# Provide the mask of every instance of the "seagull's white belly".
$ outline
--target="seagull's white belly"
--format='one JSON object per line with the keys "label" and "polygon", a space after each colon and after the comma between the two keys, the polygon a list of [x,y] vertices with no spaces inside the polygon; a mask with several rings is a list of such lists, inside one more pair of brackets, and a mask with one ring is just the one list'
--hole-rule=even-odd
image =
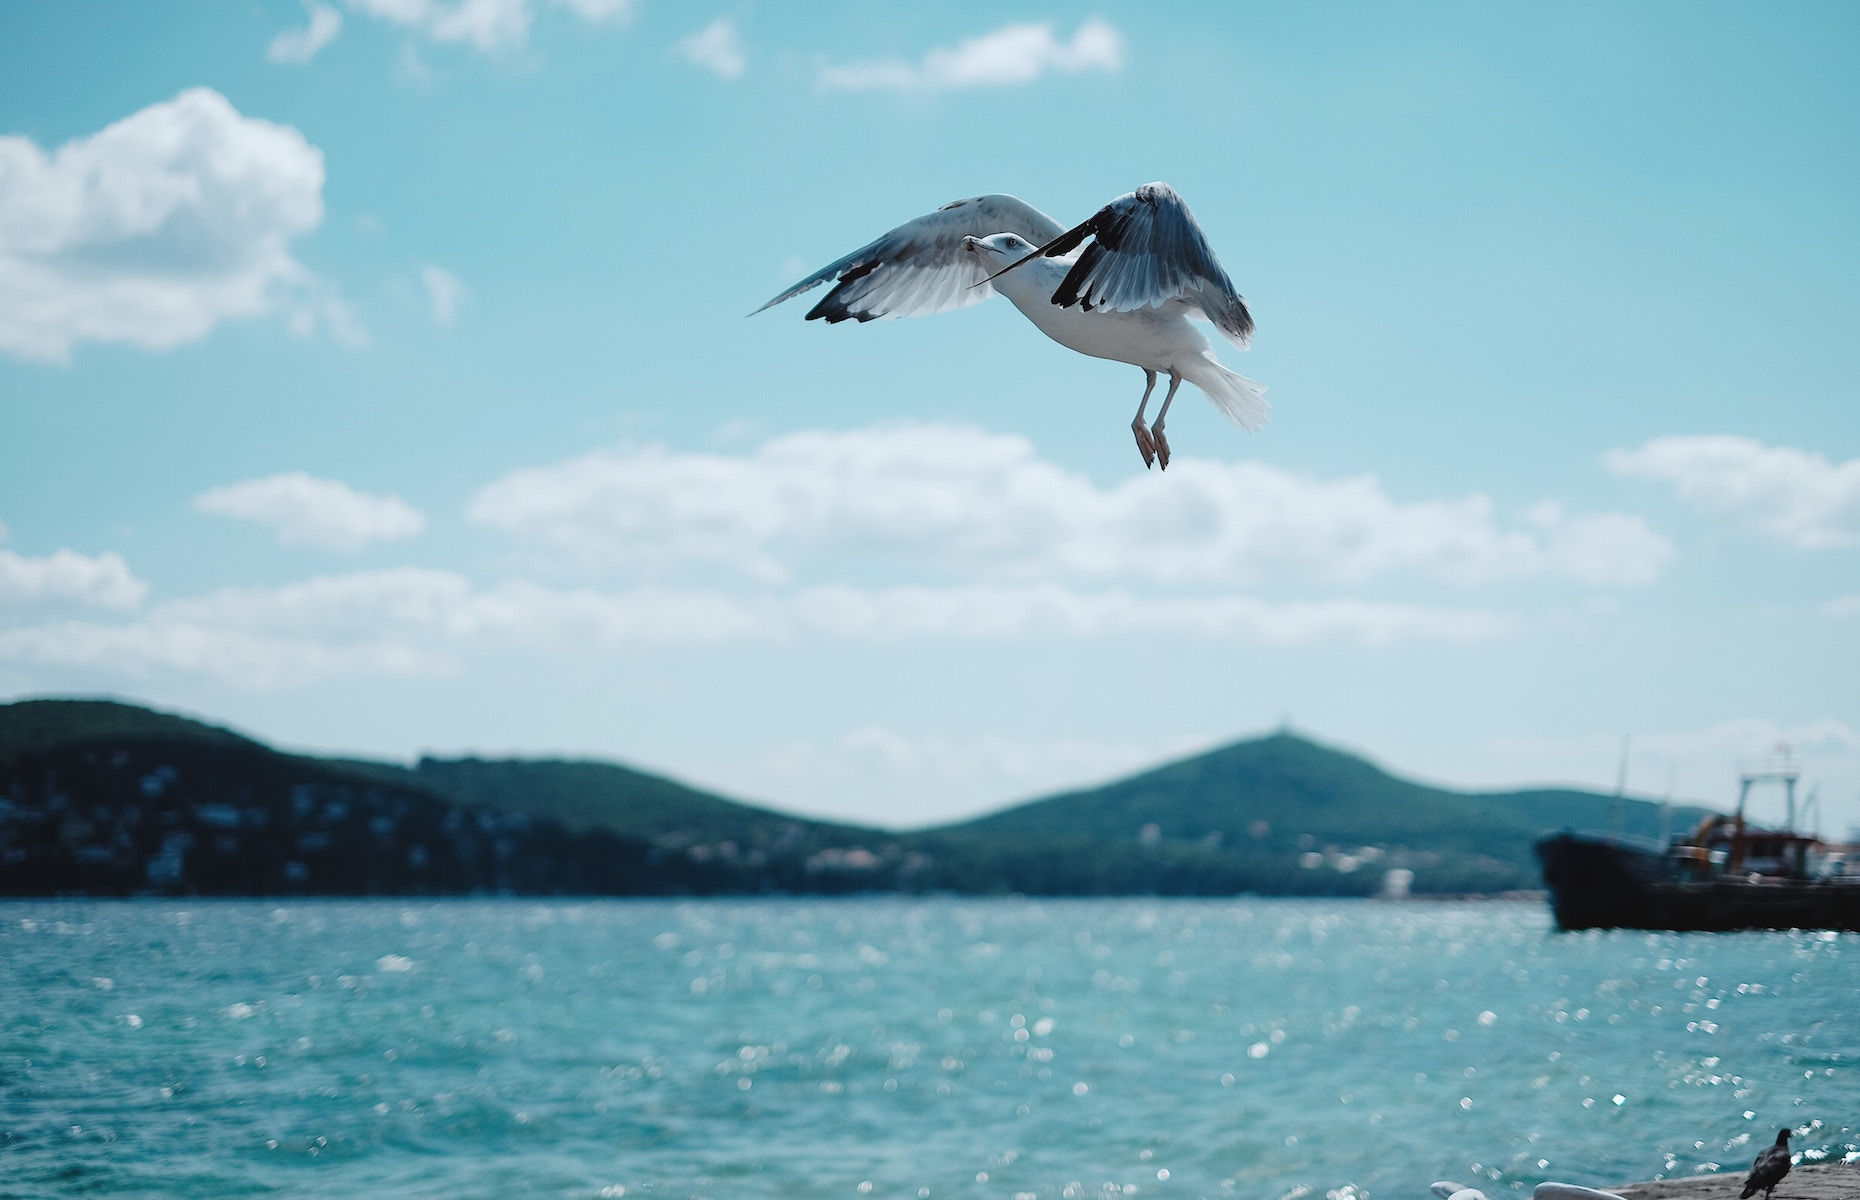
{"label": "seagull's white belly", "polygon": [[[1078,307],[1062,308],[1049,300],[1067,267],[1056,263],[1052,269],[1034,272],[1025,267],[996,281],[996,285],[1042,331],[1059,343],[1082,354],[1132,364],[1148,370],[1171,372],[1182,360],[1198,358],[1209,348],[1209,341],[1184,317],[1150,309],[1121,312],[1100,309],[1088,312]],[[1024,281],[1014,277],[1026,273]],[[1047,265],[1029,263],[1028,267]]]}

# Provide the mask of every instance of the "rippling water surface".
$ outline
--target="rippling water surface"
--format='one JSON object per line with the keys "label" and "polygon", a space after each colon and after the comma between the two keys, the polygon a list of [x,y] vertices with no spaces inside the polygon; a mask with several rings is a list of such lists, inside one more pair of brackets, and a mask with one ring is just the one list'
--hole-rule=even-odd
{"label": "rippling water surface", "polygon": [[1598,1184],[1746,1165],[1782,1124],[1808,1128],[1796,1148],[1845,1157],[1860,1139],[1860,936],[1555,934],[1538,906],[1486,902],[780,900],[669,902],[33,902],[0,904],[0,1196],[747,1197],[1000,1198],[1415,1197],[1436,1177],[1476,1179],[1495,1197],[1551,1177]]}

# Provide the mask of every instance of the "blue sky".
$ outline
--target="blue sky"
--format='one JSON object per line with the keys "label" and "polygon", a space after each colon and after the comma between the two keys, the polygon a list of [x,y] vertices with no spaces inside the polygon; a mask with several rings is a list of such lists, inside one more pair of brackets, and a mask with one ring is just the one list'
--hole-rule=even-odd
{"label": "blue sky", "polygon": [[[1832,833],[1860,822],[1860,338],[1860,98],[1851,65],[1860,16],[1851,5],[940,5],[662,5],[649,0],[228,0],[224,3],[7,5],[0,28],[0,696],[109,693],[207,716],[290,746],[372,754],[562,752],[615,757],[788,809],[900,826],[959,816],[1289,723],[1403,772],[1460,785],[1613,782],[1626,734],[1633,790],[1728,804],[1741,760],[1793,742]],[[1069,223],[1152,178],[1185,196],[1259,320],[1254,349],[1222,360],[1270,387],[1272,423],[1249,436],[1190,391],[1171,412],[1172,469],[1144,473],[1127,429],[1141,375],[1050,344],[1003,300],[928,318],[825,328],[798,303],[744,317],[790,281],[951,198],[1010,191]]]}

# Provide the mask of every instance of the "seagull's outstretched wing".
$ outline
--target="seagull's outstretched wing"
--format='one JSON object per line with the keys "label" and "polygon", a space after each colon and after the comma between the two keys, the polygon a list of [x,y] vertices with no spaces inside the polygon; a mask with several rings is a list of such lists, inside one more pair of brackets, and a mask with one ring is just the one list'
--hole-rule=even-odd
{"label": "seagull's outstretched wing", "polygon": [[1067,254],[1091,238],[1052,298],[1053,304],[1124,311],[1181,304],[1180,311],[1203,316],[1239,347],[1250,344],[1254,321],[1184,201],[1168,184],[1156,181],[1116,199],[1086,221],[1042,245],[1038,253],[1052,258]]}
{"label": "seagull's outstretched wing", "polygon": [[988,276],[982,259],[963,251],[964,238],[1012,232],[1037,245],[1061,235],[1064,228],[1047,215],[1011,195],[995,194],[956,201],[904,224],[797,283],[755,311],[759,312],[836,278],[838,284],[807,313],[807,319],[825,318],[829,323],[931,314],[974,304],[995,294],[992,286],[979,286]]}

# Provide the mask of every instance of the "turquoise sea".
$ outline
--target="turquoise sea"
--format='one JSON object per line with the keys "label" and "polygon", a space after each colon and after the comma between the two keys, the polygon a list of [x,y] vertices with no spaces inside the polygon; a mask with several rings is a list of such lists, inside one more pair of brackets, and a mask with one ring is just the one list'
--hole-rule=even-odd
{"label": "turquoise sea", "polygon": [[1548,1178],[1595,1184],[1722,1169],[1737,1172],[1787,1124],[1808,1156],[1855,1156],[1860,1124],[1860,936],[1801,933],[1716,935],[1556,934],[1540,906],[1514,903],[1232,900],[1003,900],[867,898],[668,901],[16,902],[0,904],[0,1197],[819,1197],[978,1200],[1426,1197],[1432,1179],[1462,1179],[1500,1198]]}

